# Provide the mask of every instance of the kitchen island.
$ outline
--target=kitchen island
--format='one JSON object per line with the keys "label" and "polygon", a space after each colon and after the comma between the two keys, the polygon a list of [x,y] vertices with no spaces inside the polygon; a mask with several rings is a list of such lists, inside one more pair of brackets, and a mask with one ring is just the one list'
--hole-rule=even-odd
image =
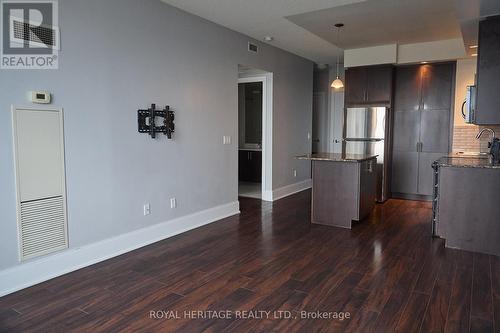
{"label": "kitchen island", "polygon": [[376,195],[376,177],[375,168],[377,155],[349,154],[323,153],[317,153],[297,156],[298,160],[312,160],[312,196],[311,223],[320,224],[351,229],[353,221],[360,221],[369,215],[375,205]]}
{"label": "kitchen island", "polygon": [[433,165],[435,172],[435,186],[433,206],[433,235],[444,238],[446,247],[496,255],[500,255],[500,208],[498,194],[500,187],[500,165],[491,163],[487,157],[466,157],[448,156],[435,161]]}

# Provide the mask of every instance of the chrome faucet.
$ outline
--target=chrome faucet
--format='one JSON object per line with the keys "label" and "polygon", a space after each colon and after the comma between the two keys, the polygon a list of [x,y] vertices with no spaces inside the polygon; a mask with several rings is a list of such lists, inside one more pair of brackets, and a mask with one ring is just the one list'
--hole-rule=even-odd
{"label": "chrome faucet", "polygon": [[495,139],[496,136],[495,131],[490,128],[485,128],[481,129],[479,133],[476,135],[476,139],[480,139],[480,138],[485,131],[489,131],[491,133],[492,139],[492,140]]}
{"label": "chrome faucet", "polygon": [[488,147],[490,148],[491,162],[494,164],[500,163],[500,139],[496,138],[495,131],[489,128],[484,128],[476,135],[476,139],[480,139],[480,138],[485,131],[489,131],[490,132],[492,137],[492,141],[488,143]]}

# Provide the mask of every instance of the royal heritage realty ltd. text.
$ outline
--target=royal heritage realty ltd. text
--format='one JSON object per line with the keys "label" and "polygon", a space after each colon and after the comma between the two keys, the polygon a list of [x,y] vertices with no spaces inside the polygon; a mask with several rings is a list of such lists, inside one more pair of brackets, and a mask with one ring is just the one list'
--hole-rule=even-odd
{"label": "royal heritage realty ltd. text", "polygon": [[258,310],[187,310],[183,311],[171,310],[151,310],[149,313],[149,318],[152,319],[173,320],[180,319],[226,319],[230,320],[261,319],[313,319],[336,320],[342,321],[346,319],[350,319],[351,315],[349,312],[310,311],[296,311],[278,310],[274,311]]}

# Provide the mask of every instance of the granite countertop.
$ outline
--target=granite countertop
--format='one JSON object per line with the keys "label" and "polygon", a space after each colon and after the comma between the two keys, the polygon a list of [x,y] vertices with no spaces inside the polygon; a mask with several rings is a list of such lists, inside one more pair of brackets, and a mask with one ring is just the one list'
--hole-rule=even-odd
{"label": "granite countertop", "polygon": [[262,148],[238,148],[239,151],[247,151],[262,152]]}
{"label": "granite countertop", "polygon": [[356,154],[352,154],[330,153],[315,153],[311,154],[296,156],[297,159],[308,160],[324,161],[341,162],[362,162],[367,160],[376,159],[378,155]]}
{"label": "granite countertop", "polygon": [[488,156],[479,156],[475,157],[469,156],[449,155],[441,158],[435,161],[434,164],[440,167],[451,167],[474,168],[485,168],[500,169],[500,164],[492,164]]}

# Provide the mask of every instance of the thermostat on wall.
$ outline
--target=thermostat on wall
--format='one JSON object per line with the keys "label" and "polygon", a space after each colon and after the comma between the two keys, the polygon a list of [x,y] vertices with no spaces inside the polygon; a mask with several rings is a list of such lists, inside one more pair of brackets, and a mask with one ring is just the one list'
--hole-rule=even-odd
{"label": "thermostat on wall", "polygon": [[49,104],[51,101],[51,95],[49,92],[41,91],[31,91],[30,94],[30,99],[32,103],[45,104]]}

